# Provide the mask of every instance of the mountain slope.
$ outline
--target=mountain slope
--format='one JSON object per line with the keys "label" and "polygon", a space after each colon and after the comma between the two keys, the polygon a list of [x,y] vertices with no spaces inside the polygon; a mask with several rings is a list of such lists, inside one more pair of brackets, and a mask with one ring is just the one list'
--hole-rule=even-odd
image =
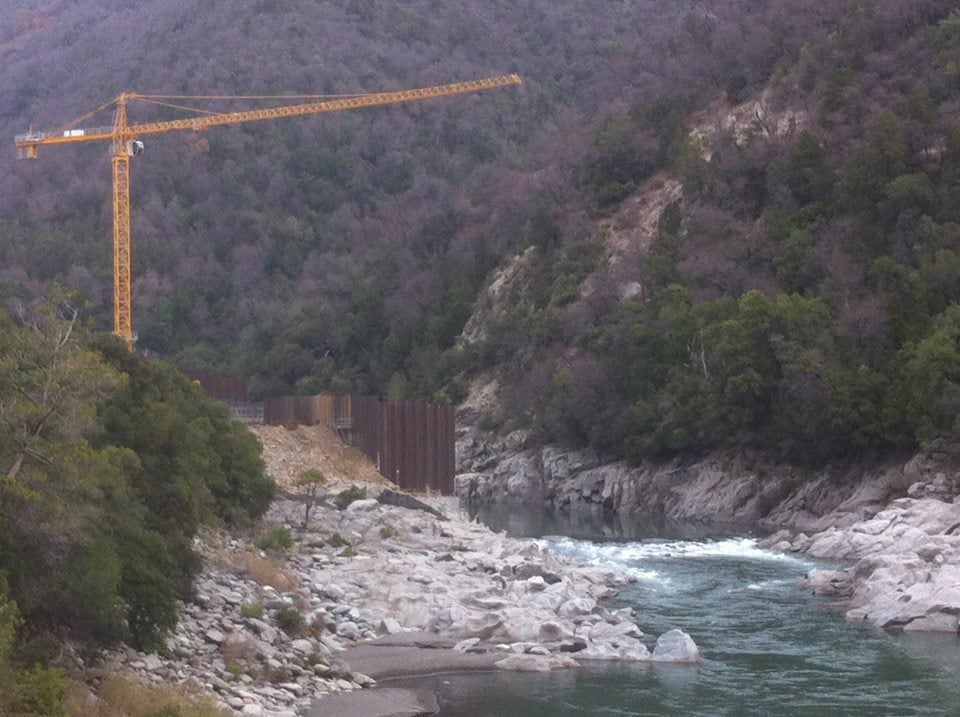
{"label": "mountain slope", "polygon": [[[527,271],[516,275],[477,352],[498,368],[507,426],[528,426],[539,439],[592,448],[635,461],[734,447],[758,448],[794,462],[814,464],[860,452],[912,449],[943,436],[955,442],[960,373],[957,301],[960,296],[960,236],[957,208],[960,197],[960,109],[957,83],[959,14],[946,1],[903,5],[877,2],[850,5],[833,33],[807,46],[795,64],[781,67],[759,98],[738,106],[719,105],[685,117],[648,107],[610,117],[599,139],[612,147],[611,158],[639,155],[655,170],[617,177],[618,165],[605,166],[598,182],[622,186],[613,218],[595,225],[595,239],[576,248],[540,242],[524,259]],[[588,279],[578,272],[587,249],[597,270]],[[547,226],[563,214],[556,206],[545,213]]]}
{"label": "mountain slope", "polygon": [[[153,138],[133,174],[135,321],[142,347],[190,366],[255,374],[259,392],[342,387],[399,394],[434,393],[446,380],[432,368],[460,331],[483,279],[504,255],[535,240],[524,228],[537,220],[544,195],[559,199],[568,235],[587,225],[579,219],[596,211],[594,189],[582,171],[635,172],[593,140],[606,115],[660,100],[693,107],[723,89],[746,94],[765,83],[776,63],[790,63],[808,38],[824,33],[837,13],[814,2],[634,2],[618,4],[571,2],[406,3],[403,8],[362,2],[294,3],[281,0],[239,0],[205,3],[92,0],[88,2],[13,0],[0,22],[0,128],[10,136],[32,125],[52,129],[126,89],[168,93],[225,94],[377,91],[519,71],[526,85],[516,90],[407,107],[221,129],[200,135]],[[4,301],[37,295],[50,280],[67,282],[91,298],[96,318],[106,328],[110,314],[109,173],[103,147],[70,147],[46,151],[36,163],[16,163],[6,154],[0,172],[0,261]],[[633,180],[620,176],[595,188],[607,202]]]}

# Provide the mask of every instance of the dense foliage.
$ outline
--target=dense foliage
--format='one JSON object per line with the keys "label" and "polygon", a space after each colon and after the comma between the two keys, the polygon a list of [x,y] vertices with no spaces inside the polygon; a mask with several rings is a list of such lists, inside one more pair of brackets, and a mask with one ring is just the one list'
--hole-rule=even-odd
{"label": "dense foliage", "polygon": [[[633,269],[642,292],[627,301],[614,300],[597,309],[595,296],[566,310],[559,322],[579,347],[571,353],[568,339],[549,338],[527,358],[537,371],[510,372],[512,411],[523,412],[545,438],[594,447],[635,460],[734,446],[756,446],[794,461],[817,463],[854,452],[912,448],[942,436],[960,447],[960,195],[960,14],[949,2],[857,3],[848,8],[834,33],[805,47],[798,62],[772,81],[772,106],[803,111],[803,127],[783,133],[769,132],[758,122],[747,136],[732,128],[712,138],[709,160],[687,128],[679,131],[642,109],[612,117],[598,141],[602,147],[614,133],[632,137],[651,135],[638,178],[660,169],[683,180],[683,198],[662,214],[657,238]],[[525,285],[516,292],[514,312],[523,307],[542,333],[550,324]],[[590,181],[623,182],[622,169],[606,167]]]}
{"label": "dense foliage", "polygon": [[[348,389],[401,396],[436,393],[454,370],[438,358],[452,346],[490,269],[530,240],[523,228],[539,211],[541,194],[560,198],[564,223],[585,224],[597,198],[570,185],[575,171],[604,204],[615,202],[651,168],[642,143],[621,152],[630,132],[616,133],[598,150],[592,144],[595,125],[606,113],[678,93],[684,109],[723,90],[746,95],[762,86],[775,64],[793,60],[810,35],[825,32],[837,11],[816,0],[748,0],[606,3],[549,0],[386,4],[352,0],[312,3],[277,0],[222,0],[201,4],[170,0],[90,0],[86,2],[10,0],[0,20],[0,128],[8,138],[30,127],[53,129],[124,90],[202,94],[255,94],[381,91],[520,71],[524,87],[412,105],[150,137],[133,170],[135,324],[142,348],[163,354],[185,368],[206,368],[252,376],[257,393]],[[109,165],[102,145],[45,148],[36,162],[15,162],[12,152],[0,155],[0,300],[34,294],[55,277],[92,298],[101,327],[110,325],[111,286]],[[130,111],[135,121],[162,115],[164,111],[138,102]],[[85,119],[84,126],[110,124],[109,112]]]}
{"label": "dense foliage", "polygon": [[[519,71],[523,88],[394,108],[155,137],[134,168],[135,318],[141,345],[181,365],[249,375],[256,393],[350,390],[389,395],[461,398],[467,378],[493,368],[502,380],[509,421],[534,428],[539,436],[636,460],[727,446],[756,446],[794,460],[818,462],[851,451],[908,448],[955,432],[958,235],[960,20],[948,0],[737,0],[609,3],[567,2],[407,3],[402,7],[351,1],[224,0],[193,7],[176,0],[94,0],[86,3],[14,1],[0,22],[0,129],[50,128],[126,88],[195,94],[376,91]],[[27,297],[58,278],[94,299],[93,319],[106,325],[110,303],[108,166],[97,148],[78,147],[45,150],[37,162],[0,167],[0,300]],[[641,191],[671,178],[682,182],[682,197],[666,208],[654,244],[611,250],[610,229],[630,221]],[[461,349],[456,342],[491,272],[508,264],[516,270],[508,303]],[[207,510],[186,482],[149,499],[181,507],[192,522]],[[743,131],[723,124],[730,106],[761,97],[768,114]],[[121,465],[136,444],[92,443]],[[142,420],[157,407],[130,405],[132,421]],[[136,118],[159,116],[166,110],[136,106]],[[212,499],[244,496],[210,485]],[[143,464],[144,475],[172,467]],[[153,415],[163,439],[178,444]],[[796,127],[777,126],[789,114]]]}
{"label": "dense foliage", "polygon": [[188,595],[197,563],[190,543],[202,522],[249,520],[266,510],[274,486],[264,474],[255,437],[231,419],[227,407],[205,397],[201,390],[171,367],[138,358],[111,336],[90,337],[77,321],[77,313],[61,298],[32,312],[21,312],[16,320],[0,314],[0,572],[23,619],[22,641],[42,648],[52,638],[69,637],[97,645],[123,640],[143,649],[156,649],[176,622],[176,598]]}

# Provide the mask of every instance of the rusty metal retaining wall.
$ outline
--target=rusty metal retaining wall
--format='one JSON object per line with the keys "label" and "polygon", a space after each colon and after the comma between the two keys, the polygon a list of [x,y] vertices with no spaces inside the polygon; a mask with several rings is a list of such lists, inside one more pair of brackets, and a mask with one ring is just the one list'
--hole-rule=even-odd
{"label": "rusty metal retaining wall", "polygon": [[264,400],[264,422],[268,424],[293,426],[298,425],[313,425],[317,424],[332,425],[334,411],[333,396],[279,396],[269,397]]}
{"label": "rusty metal retaining wall", "polygon": [[289,426],[323,424],[335,429],[348,444],[353,445],[375,461],[381,474],[402,489],[417,492],[438,492],[445,495],[453,495],[455,464],[454,410],[452,406],[429,405],[421,401],[382,401],[370,396],[336,396],[321,394],[317,396],[287,396],[266,398],[264,402],[264,423]]}

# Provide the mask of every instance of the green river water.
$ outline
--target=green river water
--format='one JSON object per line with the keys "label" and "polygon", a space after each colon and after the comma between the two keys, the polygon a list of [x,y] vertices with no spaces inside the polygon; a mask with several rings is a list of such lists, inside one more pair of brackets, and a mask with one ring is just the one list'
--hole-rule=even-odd
{"label": "green river water", "polygon": [[846,620],[833,602],[812,596],[797,584],[801,577],[818,563],[800,557],[776,554],[756,548],[756,540],[743,531],[713,532],[639,521],[629,526],[556,520],[538,513],[498,512],[482,518],[494,528],[540,539],[548,548],[580,560],[632,569],[639,580],[610,602],[610,607],[633,606],[642,629],[652,638],[675,626],[687,631],[699,645],[704,660],[697,666],[589,663],[584,668],[543,675],[508,673],[436,676],[407,684],[436,691],[443,717],[556,717],[569,715],[842,716],[960,715],[960,638],[954,635],[896,635]]}

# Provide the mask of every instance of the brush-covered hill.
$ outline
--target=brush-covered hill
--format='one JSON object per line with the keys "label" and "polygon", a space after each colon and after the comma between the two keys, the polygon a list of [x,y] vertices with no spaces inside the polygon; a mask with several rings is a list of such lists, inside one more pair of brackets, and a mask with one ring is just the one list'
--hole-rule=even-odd
{"label": "brush-covered hill", "polygon": [[535,225],[537,240],[492,282],[464,336],[495,370],[502,402],[501,427],[529,427],[539,439],[638,461],[731,448],[759,448],[768,455],[813,466],[837,458],[914,450],[939,438],[956,447],[960,389],[960,13],[948,2],[910,3],[860,2],[844,4],[831,32],[806,44],[795,63],[775,68],[765,89],[738,103],[731,94],[683,117],[647,104],[608,117],[598,139],[614,159],[636,152],[650,163],[624,186],[624,197],[597,196],[612,212],[595,223],[592,241],[566,242],[563,205],[546,203]]}
{"label": "brush-covered hill", "polygon": [[[404,3],[247,1],[200,3],[91,0],[81,3],[14,1],[0,24],[0,132],[55,128],[126,89],[169,94],[335,93],[388,90],[519,71],[523,87],[417,104],[154,137],[134,168],[135,320],[141,347],[184,366],[251,375],[257,393],[332,390],[461,399],[471,378],[489,371],[501,384],[505,425],[531,428],[539,438],[638,460],[726,446],[756,446],[796,460],[823,460],[853,451],[908,448],[952,432],[958,393],[958,199],[960,20],[947,0],[646,2]],[[56,280],[85,292],[102,327],[109,326],[111,285],[109,172],[105,146],[50,148],[35,162],[15,162],[12,148],[0,170],[0,297],[7,303],[35,296]],[[142,120],[167,111],[149,106],[133,109]]]}
{"label": "brush-covered hill", "polygon": [[[816,2],[584,2],[409,2],[401,5],[351,1],[221,0],[210,2],[123,0],[10,0],[0,20],[0,131],[12,144],[0,161],[0,296],[6,303],[40,294],[55,280],[83,291],[103,328],[111,326],[110,168],[105,145],[45,149],[37,162],[16,162],[11,138],[29,127],[53,130],[126,90],[170,95],[379,92],[519,71],[523,87],[417,104],[147,138],[146,152],[133,168],[134,312],[140,347],[190,367],[253,374],[260,392],[340,388],[405,395],[438,392],[456,370],[444,356],[461,330],[484,279],[505,257],[542,240],[536,233],[546,205],[558,208],[565,238],[588,234],[595,216],[627,195],[656,158],[655,137],[618,138],[606,119],[639,107],[677,107],[682,114],[725,91],[744,96],[762,87],[777,67],[793,64],[805,43],[830,31],[841,12]],[[131,108],[135,120],[163,114],[150,105]],[[87,120],[88,126],[110,123],[108,111]]]}

